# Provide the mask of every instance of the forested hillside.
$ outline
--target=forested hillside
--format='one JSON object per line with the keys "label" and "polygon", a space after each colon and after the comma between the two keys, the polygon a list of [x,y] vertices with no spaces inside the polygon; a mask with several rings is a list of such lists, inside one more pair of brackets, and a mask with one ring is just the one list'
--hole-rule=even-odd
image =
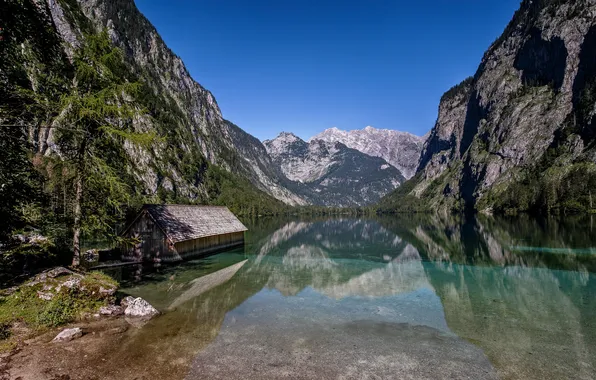
{"label": "forested hillside", "polygon": [[1,216],[3,220],[0,235],[5,252],[41,251],[40,260],[55,252],[68,252],[73,244],[76,252],[79,239],[115,235],[119,228],[142,204],[149,202],[224,204],[240,215],[262,215],[286,211],[287,206],[271,194],[292,203],[301,203],[300,199],[275,181],[283,181],[283,176],[277,177],[260,142],[222,118],[213,96],[189,77],[180,60],[169,51],[151,26],[130,1],[111,2],[7,0],[0,13],[3,36],[0,46],[0,174]]}

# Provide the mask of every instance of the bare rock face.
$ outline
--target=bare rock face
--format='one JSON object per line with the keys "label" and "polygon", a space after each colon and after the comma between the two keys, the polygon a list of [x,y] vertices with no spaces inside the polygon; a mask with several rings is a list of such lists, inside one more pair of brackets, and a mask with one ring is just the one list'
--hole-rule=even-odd
{"label": "bare rock face", "polygon": [[[142,118],[136,121],[136,128],[143,131],[166,129],[175,131],[176,141],[153,144],[150,151],[126,143],[124,147],[135,163],[136,176],[143,182],[150,193],[156,193],[160,188],[168,190],[175,188],[179,195],[195,198],[206,191],[202,183],[196,183],[202,164],[207,161],[247,178],[257,188],[289,204],[305,204],[304,200],[284,186],[284,177],[274,168],[260,141],[223,118],[221,111],[213,94],[198,83],[191,77],[182,60],[170,50],[153,26],[136,7],[133,0],[76,0],[67,7],[57,0],[45,0],[52,20],[58,34],[65,42],[67,56],[72,56],[72,47],[79,46],[83,32],[80,17],[67,17],[73,13],[86,18],[85,22],[97,31],[106,28],[113,43],[122,49],[135,72],[143,76],[143,80],[157,97],[156,101],[170,114],[176,114],[177,118],[168,121],[167,125],[157,125],[155,121]],[[196,166],[194,173],[189,173],[188,162]],[[39,141],[42,147],[53,146],[45,141]],[[171,153],[174,144],[177,148],[174,157]],[[164,178],[159,172],[168,173]]]}
{"label": "bare rock face", "polygon": [[153,306],[143,299],[139,297],[134,299],[129,303],[128,303],[124,313],[128,317],[136,317],[146,319],[150,319],[160,314],[158,310],[153,307]]}
{"label": "bare rock face", "polygon": [[59,333],[52,341],[53,342],[66,342],[82,337],[83,333],[81,328],[69,328],[71,329],[66,329]]}
{"label": "bare rock face", "polygon": [[536,1],[524,0],[503,34],[486,52],[476,74],[445,94],[441,100],[437,122],[424,146],[419,164],[415,187],[411,194],[429,199],[430,205],[446,209],[461,208],[491,209],[493,202],[507,193],[510,186],[524,180],[528,169],[542,163],[542,171],[551,169],[553,178],[564,174],[573,164],[581,164],[589,170],[596,164],[594,116],[596,112],[596,100],[591,96],[596,82],[596,37],[596,0],[560,1]]}

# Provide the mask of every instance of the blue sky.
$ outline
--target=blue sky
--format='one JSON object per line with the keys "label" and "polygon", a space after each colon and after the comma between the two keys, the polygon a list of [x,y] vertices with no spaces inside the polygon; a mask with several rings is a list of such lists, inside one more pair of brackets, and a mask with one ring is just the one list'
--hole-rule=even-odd
{"label": "blue sky", "polygon": [[364,0],[358,1],[300,0],[136,0],[137,6],[153,24],[171,49],[182,58],[194,79],[214,94],[225,117],[259,139],[274,138],[280,131],[290,131],[306,139],[327,128],[360,129],[368,125],[380,128],[403,130],[422,135],[431,129],[436,119],[439,99],[444,92],[475,72],[484,52],[501,33],[519,6],[520,0]]}

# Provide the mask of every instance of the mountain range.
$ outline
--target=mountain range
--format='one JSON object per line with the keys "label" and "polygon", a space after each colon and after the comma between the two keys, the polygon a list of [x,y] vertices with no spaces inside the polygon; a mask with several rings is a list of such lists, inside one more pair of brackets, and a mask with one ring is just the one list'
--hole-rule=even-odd
{"label": "mountain range", "polygon": [[[19,87],[35,88],[35,83],[45,80],[34,67],[44,67],[47,72],[68,73],[77,50],[84,42],[87,35],[106,29],[112,43],[123,51],[132,76],[139,78],[147,89],[139,105],[150,112],[148,117],[135,120],[135,130],[156,133],[164,139],[147,149],[125,145],[131,173],[144,194],[159,195],[164,200],[184,199],[209,202],[226,197],[220,190],[206,185],[216,168],[221,168],[232,180],[225,180],[219,175],[213,179],[221,188],[225,182],[236,186],[247,179],[256,193],[263,192],[289,205],[326,205],[358,206],[371,204],[403,182],[403,177],[394,167],[382,169],[386,162],[347,148],[352,147],[403,166],[404,176],[408,178],[418,158],[409,150],[407,158],[397,158],[396,147],[381,146],[369,129],[361,139],[355,136],[347,140],[324,134],[320,139],[327,141],[318,153],[319,157],[325,156],[329,167],[318,166],[322,173],[313,173],[313,181],[300,180],[299,176],[288,170],[288,163],[283,163],[280,156],[271,157],[261,142],[224,118],[214,96],[191,77],[182,60],[169,49],[150,22],[139,11],[132,0],[26,0],[22,5],[15,1],[8,1],[9,12],[3,12],[3,26],[8,31],[2,48],[7,58],[0,67],[6,98],[18,98]],[[29,133],[34,143],[34,150],[41,155],[59,154],[59,147],[55,142],[53,128],[44,128],[14,108],[0,116],[4,123],[31,124]],[[411,146],[421,150],[421,140]],[[337,141],[348,145],[335,148]],[[306,171],[312,169],[308,165],[299,170]]]}
{"label": "mountain range", "polygon": [[382,196],[386,195],[400,185],[405,179],[401,172],[381,158],[368,155],[357,150],[349,148],[340,142],[330,142],[316,139],[306,142],[293,134],[284,132],[274,139],[263,142],[273,162],[289,180],[299,183],[300,186],[289,186],[293,191],[303,196],[310,204],[330,206],[341,206],[368,205],[378,202]]}
{"label": "mountain range", "polygon": [[0,123],[27,126],[27,138],[32,144],[32,156],[60,156],[60,147],[54,136],[55,128],[31,113],[22,97],[24,88],[47,100],[53,96],[44,84],[72,76],[74,56],[88,35],[106,30],[111,42],[123,51],[130,76],[142,81],[145,90],[137,108],[149,110],[147,115],[133,121],[135,131],[156,133],[161,139],[147,148],[123,144],[127,159],[125,175],[135,179],[130,187],[152,200],[235,204],[236,209],[280,203],[291,205],[356,206],[371,205],[393,190],[381,203],[380,210],[396,211],[404,207],[497,212],[580,210],[594,209],[592,189],[596,189],[596,16],[595,0],[523,0],[508,27],[486,52],[475,74],[444,94],[439,105],[437,122],[427,136],[419,137],[406,133],[369,127],[352,132],[331,128],[305,141],[287,133],[263,143],[223,117],[214,95],[192,78],[181,59],[169,49],[150,22],[139,11],[132,0],[7,0],[0,18],[4,31],[0,67]]}
{"label": "mountain range", "polygon": [[377,129],[369,126],[361,130],[344,131],[334,127],[326,130],[312,137],[309,141],[316,140],[321,140],[329,142],[339,142],[349,147],[369,155],[382,158],[399,170],[406,179],[411,178],[415,173],[417,168],[420,155],[426,136],[422,137],[417,136],[410,133],[386,129]]}

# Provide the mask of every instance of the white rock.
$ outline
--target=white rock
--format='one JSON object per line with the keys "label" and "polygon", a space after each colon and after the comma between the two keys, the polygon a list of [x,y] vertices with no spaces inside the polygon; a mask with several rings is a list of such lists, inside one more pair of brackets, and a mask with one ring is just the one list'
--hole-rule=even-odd
{"label": "white rock", "polygon": [[59,333],[53,340],[53,342],[65,342],[70,341],[74,339],[80,338],[83,334],[82,329],[80,328],[72,328],[70,329],[66,329]]}
{"label": "white rock", "polygon": [[131,296],[128,296],[124,298],[120,301],[120,306],[124,308],[125,308],[135,300],[135,298]]}
{"label": "white rock", "polygon": [[159,314],[159,311],[153,307],[153,306],[143,299],[139,297],[133,300],[128,305],[125,311],[125,315],[129,317],[140,317],[144,318],[149,319]]}

